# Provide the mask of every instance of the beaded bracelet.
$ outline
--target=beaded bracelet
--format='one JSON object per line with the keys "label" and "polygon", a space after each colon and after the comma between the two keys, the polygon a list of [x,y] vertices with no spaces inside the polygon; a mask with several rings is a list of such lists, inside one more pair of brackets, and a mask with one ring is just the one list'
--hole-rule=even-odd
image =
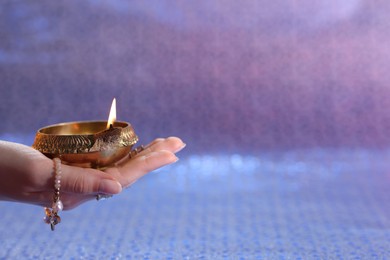
{"label": "beaded bracelet", "polygon": [[53,159],[54,167],[54,191],[52,207],[51,208],[47,207],[44,208],[45,212],[44,222],[47,224],[50,224],[52,232],[53,230],[54,232],[55,226],[61,222],[61,218],[58,214],[58,212],[63,210],[63,204],[60,198],[61,177],[62,173],[61,166],[61,161],[58,157]]}

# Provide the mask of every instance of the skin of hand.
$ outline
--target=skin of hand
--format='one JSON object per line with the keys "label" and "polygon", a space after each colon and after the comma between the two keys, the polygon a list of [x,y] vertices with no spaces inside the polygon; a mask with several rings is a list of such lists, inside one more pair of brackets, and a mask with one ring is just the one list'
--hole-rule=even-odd
{"label": "skin of hand", "polygon": [[[186,146],[178,137],[170,137],[168,138],[158,138],[145,147],[145,149],[130,159],[123,160],[115,166],[102,171],[94,169],[71,166],[62,164],[61,197],[65,210],[73,208],[89,200],[95,199],[97,194],[107,194],[111,195],[120,193],[123,188],[127,188],[143,176],[148,173],[163,166],[176,162],[178,159],[175,154]],[[0,141],[0,200],[12,201],[33,204],[47,207],[51,207],[53,196],[53,161],[38,151],[30,147],[23,145],[4,141]]]}

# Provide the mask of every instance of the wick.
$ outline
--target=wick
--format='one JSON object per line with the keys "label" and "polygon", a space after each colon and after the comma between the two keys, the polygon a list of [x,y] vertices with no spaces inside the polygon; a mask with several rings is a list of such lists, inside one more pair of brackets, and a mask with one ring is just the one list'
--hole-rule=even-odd
{"label": "wick", "polygon": [[110,124],[109,129],[112,129],[113,128],[113,124]]}

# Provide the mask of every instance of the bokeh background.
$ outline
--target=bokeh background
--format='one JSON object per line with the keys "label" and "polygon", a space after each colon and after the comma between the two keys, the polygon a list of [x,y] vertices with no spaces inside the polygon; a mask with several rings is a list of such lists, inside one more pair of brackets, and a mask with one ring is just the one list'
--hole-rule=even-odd
{"label": "bokeh background", "polygon": [[117,96],[119,119],[133,123],[144,143],[158,136],[179,135],[189,143],[189,149],[200,151],[229,151],[322,146],[331,147],[348,146],[383,147],[389,144],[390,117],[389,58],[389,3],[385,1],[348,0],[344,1],[243,1],[239,2],[193,1],[182,3],[175,1],[90,1],[6,1],[1,4],[0,43],[0,62],[1,92],[0,115],[4,122],[0,127],[0,133],[13,133],[28,134],[45,125],[65,121],[96,119],[106,119],[112,98]]}
{"label": "bokeh background", "polygon": [[[144,144],[158,137],[177,135],[188,144],[180,162],[146,178],[124,196],[102,206],[86,205],[70,213],[62,230],[52,238],[62,244],[61,239],[70,243],[66,255],[70,258],[207,258],[242,258],[246,259],[279,258],[390,258],[389,165],[390,119],[390,2],[383,0],[315,0],[289,1],[285,0],[197,1],[156,0],[152,1],[98,0],[78,1],[72,0],[46,1],[1,1],[0,9],[0,139],[32,145],[35,130],[43,126],[60,122],[97,119],[105,120],[113,97],[117,98],[119,120],[130,121]],[[63,249],[46,249],[48,232],[41,233],[42,225],[36,224],[21,242],[16,243],[25,229],[16,226],[13,214],[22,211],[34,217],[40,214],[28,206],[2,203],[3,224],[5,244],[0,257],[9,258],[19,256],[40,258],[63,255]],[[98,219],[88,225],[77,222],[80,217],[98,215],[109,223],[111,216],[102,214],[102,208],[119,215],[113,229],[106,230]],[[130,219],[131,227],[124,233],[123,218]],[[80,230],[73,241],[70,230]],[[99,247],[102,242],[94,236],[104,239],[106,250]],[[32,241],[34,236],[40,244],[39,251]]]}

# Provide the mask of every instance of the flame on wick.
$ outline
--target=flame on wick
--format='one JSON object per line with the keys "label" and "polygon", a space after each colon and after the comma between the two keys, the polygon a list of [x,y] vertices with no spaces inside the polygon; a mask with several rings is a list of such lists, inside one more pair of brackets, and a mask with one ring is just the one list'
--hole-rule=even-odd
{"label": "flame on wick", "polygon": [[112,126],[116,120],[116,99],[114,98],[112,102],[111,108],[110,111],[108,120],[107,125],[107,129],[109,129],[111,124]]}

